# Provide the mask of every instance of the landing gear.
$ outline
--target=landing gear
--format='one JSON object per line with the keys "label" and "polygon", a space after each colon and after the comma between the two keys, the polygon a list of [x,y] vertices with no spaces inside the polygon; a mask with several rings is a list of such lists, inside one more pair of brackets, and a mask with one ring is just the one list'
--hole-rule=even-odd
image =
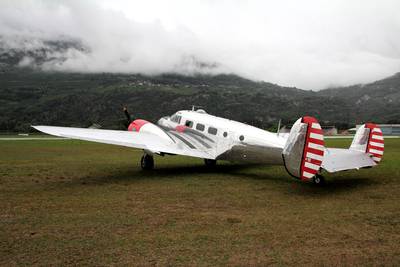
{"label": "landing gear", "polygon": [[317,186],[321,186],[325,185],[326,181],[325,183],[325,178],[321,175],[320,174],[316,174],[316,175],[313,179],[314,184],[319,185]]}
{"label": "landing gear", "polygon": [[204,159],[204,162],[207,167],[212,167],[216,166],[216,160],[208,159]]}
{"label": "landing gear", "polygon": [[154,167],[154,160],[153,156],[146,154],[144,154],[141,159],[141,166],[142,170],[152,170]]}

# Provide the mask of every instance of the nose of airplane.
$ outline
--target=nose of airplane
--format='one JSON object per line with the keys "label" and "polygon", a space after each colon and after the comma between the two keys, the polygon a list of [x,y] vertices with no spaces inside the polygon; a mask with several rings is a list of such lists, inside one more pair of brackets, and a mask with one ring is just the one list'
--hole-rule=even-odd
{"label": "nose of airplane", "polygon": [[163,116],[165,117],[160,118],[157,123],[160,126],[166,127],[170,127],[170,116]]}

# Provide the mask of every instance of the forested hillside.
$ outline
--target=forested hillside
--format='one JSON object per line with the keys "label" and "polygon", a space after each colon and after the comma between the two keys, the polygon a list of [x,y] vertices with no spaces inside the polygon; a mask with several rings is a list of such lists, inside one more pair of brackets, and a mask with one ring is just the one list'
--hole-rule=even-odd
{"label": "forested hillside", "polygon": [[192,105],[200,106],[212,114],[242,121],[264,128],[268,128],[276,124],[279,119],[288,124],[303,115],[314,115],[324,124],[334,124],[344,129],[350,124],[371,120],[378,122],[396,122],[400,117],[399,101],[400,97],[400,74],[368,85],[326,90],[317,92],[285,87],[263,82],[256,82],[233,75],[224,75],[210,76],[200,75],[192,77],[170,74],[152,77],[147,77],[140,75],[114,74],[85,74],[35,71],[24,68],[13,68],[4,70],[0,74],[0,131],[28,131],[31,124],[43,124],[87,127],[95,123],[107,128],[122,128],[124,119],[121,109],[125,104],[135,116],[155,121],[159,118],[181,109],[190,109]]}

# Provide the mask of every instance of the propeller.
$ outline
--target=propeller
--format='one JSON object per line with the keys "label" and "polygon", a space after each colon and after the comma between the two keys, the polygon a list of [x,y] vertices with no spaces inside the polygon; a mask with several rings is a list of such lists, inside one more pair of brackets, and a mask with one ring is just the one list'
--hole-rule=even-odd
{"label": "propeller", "polygon": [[128,127],[132,121],[133,121],[131,116],[126,106],[124,106],[123,109],[123,111],[126,117],[126,124],[125,122],[126,127]]}

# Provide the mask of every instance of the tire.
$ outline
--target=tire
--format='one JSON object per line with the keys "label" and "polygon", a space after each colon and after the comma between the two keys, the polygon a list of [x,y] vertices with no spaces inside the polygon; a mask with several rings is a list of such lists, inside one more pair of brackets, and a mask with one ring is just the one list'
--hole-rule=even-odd
{"label": "tire", "polygon": [[153,156],[146,154],[142,156],[141,161],[141,166],[142,170],[150,170],[154,169],[154,160]]}
{"label": "tire", "polygon": [[325,178],[321,175],[320,174],[316,174],[316,175],[313,179],[314,184],[319,185],[317,186],[322,186],[326,184]]}
{"label": "tire", "polygon": [[207,167],[215,167],[216,165],[216,160],[208,159],[204,159],[204,162]]}

